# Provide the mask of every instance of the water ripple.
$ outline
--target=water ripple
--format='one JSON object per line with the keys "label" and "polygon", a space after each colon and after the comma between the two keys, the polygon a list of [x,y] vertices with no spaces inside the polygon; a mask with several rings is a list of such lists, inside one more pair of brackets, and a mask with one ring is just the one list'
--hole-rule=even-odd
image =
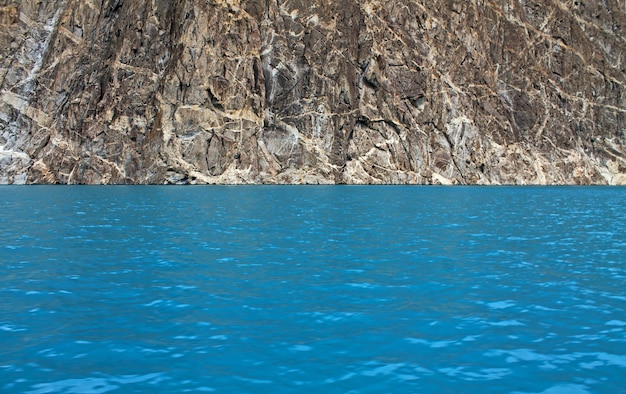
{"label": "water ripple", "polygon": [[7,188],[0,188],[3,199],[0,257],[0,393],[212,392],[419,392],[616,393],[626,387],[626,296],[623,291],[626,274],[626,188],[558,188],[264,187]]}

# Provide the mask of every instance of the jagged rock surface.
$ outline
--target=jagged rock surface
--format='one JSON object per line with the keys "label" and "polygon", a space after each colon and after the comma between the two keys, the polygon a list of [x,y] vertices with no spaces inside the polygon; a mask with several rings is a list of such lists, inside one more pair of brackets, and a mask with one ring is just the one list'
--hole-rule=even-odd
{"label": "jagged rock surface", "polygon": [[0,0],[0,183],[315,183],[626,184],[626,5],[620,0],[467,0],[399,0],[391,2],[376,0],[50,0]]}

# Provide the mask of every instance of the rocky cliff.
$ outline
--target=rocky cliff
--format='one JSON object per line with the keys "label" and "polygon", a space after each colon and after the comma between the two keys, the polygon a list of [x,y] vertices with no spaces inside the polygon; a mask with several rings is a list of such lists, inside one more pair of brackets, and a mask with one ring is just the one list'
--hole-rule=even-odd
{"label": "rocky cliff", "polygon": [[0,0],[0,183],[297,183],[626,184],[626,3],[622,0],[192,0]]}

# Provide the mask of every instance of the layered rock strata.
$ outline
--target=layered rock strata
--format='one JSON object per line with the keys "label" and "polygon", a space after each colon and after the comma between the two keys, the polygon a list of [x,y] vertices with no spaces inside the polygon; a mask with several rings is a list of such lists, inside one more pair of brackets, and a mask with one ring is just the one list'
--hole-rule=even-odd
{"label": "layered rock strata", "polygon": [[620,0],[466,0],[398,0],[391,2],[376,0],[0,0],[0,183],[290,183],[593,184],[626,184],[626,4]]}

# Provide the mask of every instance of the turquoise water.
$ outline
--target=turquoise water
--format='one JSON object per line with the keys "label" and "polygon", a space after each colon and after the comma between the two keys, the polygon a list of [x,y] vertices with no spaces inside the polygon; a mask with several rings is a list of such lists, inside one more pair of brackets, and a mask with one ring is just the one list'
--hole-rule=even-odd
{"label": "turquoise water", "polygon": [[248,393],[618,393],[626,389],[626,188],[440,187],[259,186],[253,187],[47,187],[0,187],[0,393],[167,393],[190,392]]}

